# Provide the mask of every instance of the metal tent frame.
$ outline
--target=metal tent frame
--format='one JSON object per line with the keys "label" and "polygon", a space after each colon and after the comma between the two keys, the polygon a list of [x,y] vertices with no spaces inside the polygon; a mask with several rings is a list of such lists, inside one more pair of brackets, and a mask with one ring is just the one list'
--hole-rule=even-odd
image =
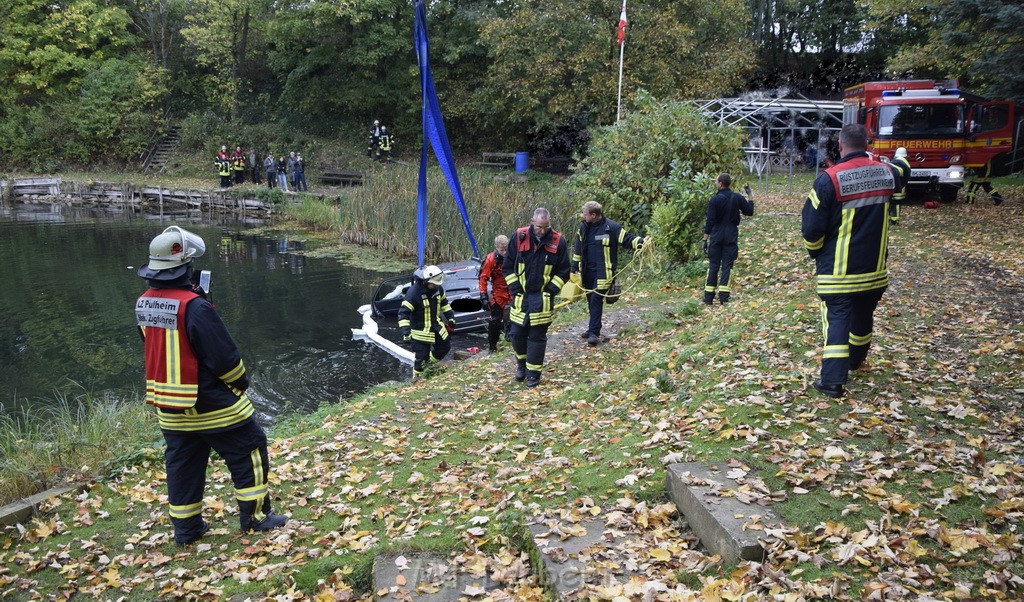
{"label": "metal tent frame", "polygon": [[[738,97],[686,101],[719,125],[743,127],[751,132],[753,142],[743,150],[751,173],[757,172],[759,185],[762,190],[767,190],[767,176],[771,166],[772,157],[778,155],[773,149],[773,133],[777,141],[782,136],[788,135],[795,138],[796,133],[815,132],[817,145],[843,126],[843,101],[812,100],[798,93],[793,97],[753,93]],[[789,189],[792,194],[793,167],[794,157],[788,152],[783,163],[789,167]],[[815,176],[818,172],[820,161],[815,161]]]}

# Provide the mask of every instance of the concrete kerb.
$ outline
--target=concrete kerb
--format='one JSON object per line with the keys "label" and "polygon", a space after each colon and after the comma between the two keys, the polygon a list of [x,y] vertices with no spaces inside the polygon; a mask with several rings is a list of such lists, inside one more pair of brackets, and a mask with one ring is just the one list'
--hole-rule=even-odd
{"label": "concrete kerb", "polygon": [[742,476],[730,474],[730,467],[724,463],[703,463],[695,462],[668,465],[666,479],[670,497],[684,516],[695,535],[709,552],[720,555],[725,563],[733,564],[741,560],[762,561],[766,552],[758,540],[758,535],[763,533],[764,526],[776,526],[782,523],[772,508],[755,503],[746,503],[729,494],[729,490],[740,491],[743,485],[736,480],[757,476],[744,470]]}
{"label": "concrete kerb", "polygon": [[4,526],[12,526],[24,522],[29,518],[37,513],[40,505],[48,499],[73,492],[79,492],[87,488],[89,484],[77,484],[55,487],[4,506],[0,508],[0,523]]}
{"label": "concrete kerb", "polygon": [[549,520],[542,516],[534,517],[528,524],[532,548],[530,555],[534,570],[540,575],[544,589],[557,600],[578,600],[585,585],[598,585],[604,587],[628,581],[629,577],[643,574],[622,568],[619,572],[608,571],[600,574],[587,564],[589,560],[600,555],[601,550],[615,549],[623,545],[630,537],[611,536],[606,533],[606,516],[600,515],[592,519],[580,522],[576,533],[571,534],[561,531],[558,520]]}
{"label": "concrete kerb", "polygon": [[475,576],[453,567],[446,558],[426,553],[387,553],[376,556],[373,564],[374,586],[374,600],[395,600],[423,602],[452,602],[496,589],[499,585],[490,579],[489,575]]}

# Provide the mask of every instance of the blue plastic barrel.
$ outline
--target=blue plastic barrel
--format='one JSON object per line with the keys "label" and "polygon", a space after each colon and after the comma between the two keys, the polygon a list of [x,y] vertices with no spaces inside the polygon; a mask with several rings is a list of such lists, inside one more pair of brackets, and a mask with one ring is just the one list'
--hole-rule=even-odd
{"label": "blue plastic barrel", "polygon": [[524,173],[528,170],[529,166],[529,152],[517,152],[515,155],[515,169],[516,173]]}

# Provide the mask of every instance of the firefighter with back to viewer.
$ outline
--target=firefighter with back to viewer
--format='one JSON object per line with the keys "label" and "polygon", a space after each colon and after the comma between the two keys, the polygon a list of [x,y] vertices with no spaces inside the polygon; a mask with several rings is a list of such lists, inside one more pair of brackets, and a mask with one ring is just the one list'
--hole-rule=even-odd
{"label": "firefighter with back to viewer", "polygon": [[895,189],[895,180],[889,167],[870,158],[867,152],[867,131],[862,125],[850,124],[842,128],[838,143],[841,159],[818,176],[805,203],[802,214],[802,236],[806,248],[816,264],[817,292],[821,300],[823,334],[825,338],[820,379],[813,382],[813,387],[828,397],[837,398],[844,396],[849,371],[863,367],[872,338],[874,311],[888,285],[887,260],[888,228],[887,213],[888,203]]}
{"label": "firefighter with back to viewer", "polygon": [[169,511],[176,542],[185,546],[201,538],[210,528],[202,516],[207,467],[211,449],[217,452],[229,469],[239,510],[241,532],[265,531],[284,526],[289,516],[273,513],[268,489],[269,461],[266,434],[253,417],[254,409],[245,392],[250,383],[239,350],[203,289],[194,284],[198,279],[192,261],[205,253],[205,243],[199,236],[173,225],[151,241],[148,262],[137,271],[150,287],[136,302],[137,323],[145,343],[146,402],[154,406],[166,444],[165,456]]}
{"label": "firefighter with back to viewer", "polygon": [[422,375],[430,358],[441,362],[452,348],[449,336],[454,330],[454,313],[448,302],[442,285],[444,278],[442,270],[434,265],[428,265],[415,270],[413,277],[413,282],[406,294],[398,313],[399,326],[404,340],[409,342],[415,355],[413,376],[415,380]]}
{"label": "firefighter with back to viewer", "polygon": [[743,215],[752,216],[755,210],[754,203],[747,198],[752,195],[749,186],[744,187],[748,197],[733,192],[730,187],[732,182],[731,174],[721,173],[716,180],[717,193],[709,200],[703,234],[702,247],[709,260],[709,266],[705,281],[703,301],[704,305],[712,305],[716,292],[722,305],[730,301],[733,281],[732,268],[738,256],[738,228]]}

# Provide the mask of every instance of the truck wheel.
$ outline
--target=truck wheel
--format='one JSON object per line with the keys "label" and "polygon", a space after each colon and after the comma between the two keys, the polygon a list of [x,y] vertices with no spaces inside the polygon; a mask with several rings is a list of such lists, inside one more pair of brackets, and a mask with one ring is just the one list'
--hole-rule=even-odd
{"label": "truck wheel", "polygon": [[940,200],[944,203],[951,203],[956,201],[961,186],[951,185],[942,185],[939,190],[940,196]]}

